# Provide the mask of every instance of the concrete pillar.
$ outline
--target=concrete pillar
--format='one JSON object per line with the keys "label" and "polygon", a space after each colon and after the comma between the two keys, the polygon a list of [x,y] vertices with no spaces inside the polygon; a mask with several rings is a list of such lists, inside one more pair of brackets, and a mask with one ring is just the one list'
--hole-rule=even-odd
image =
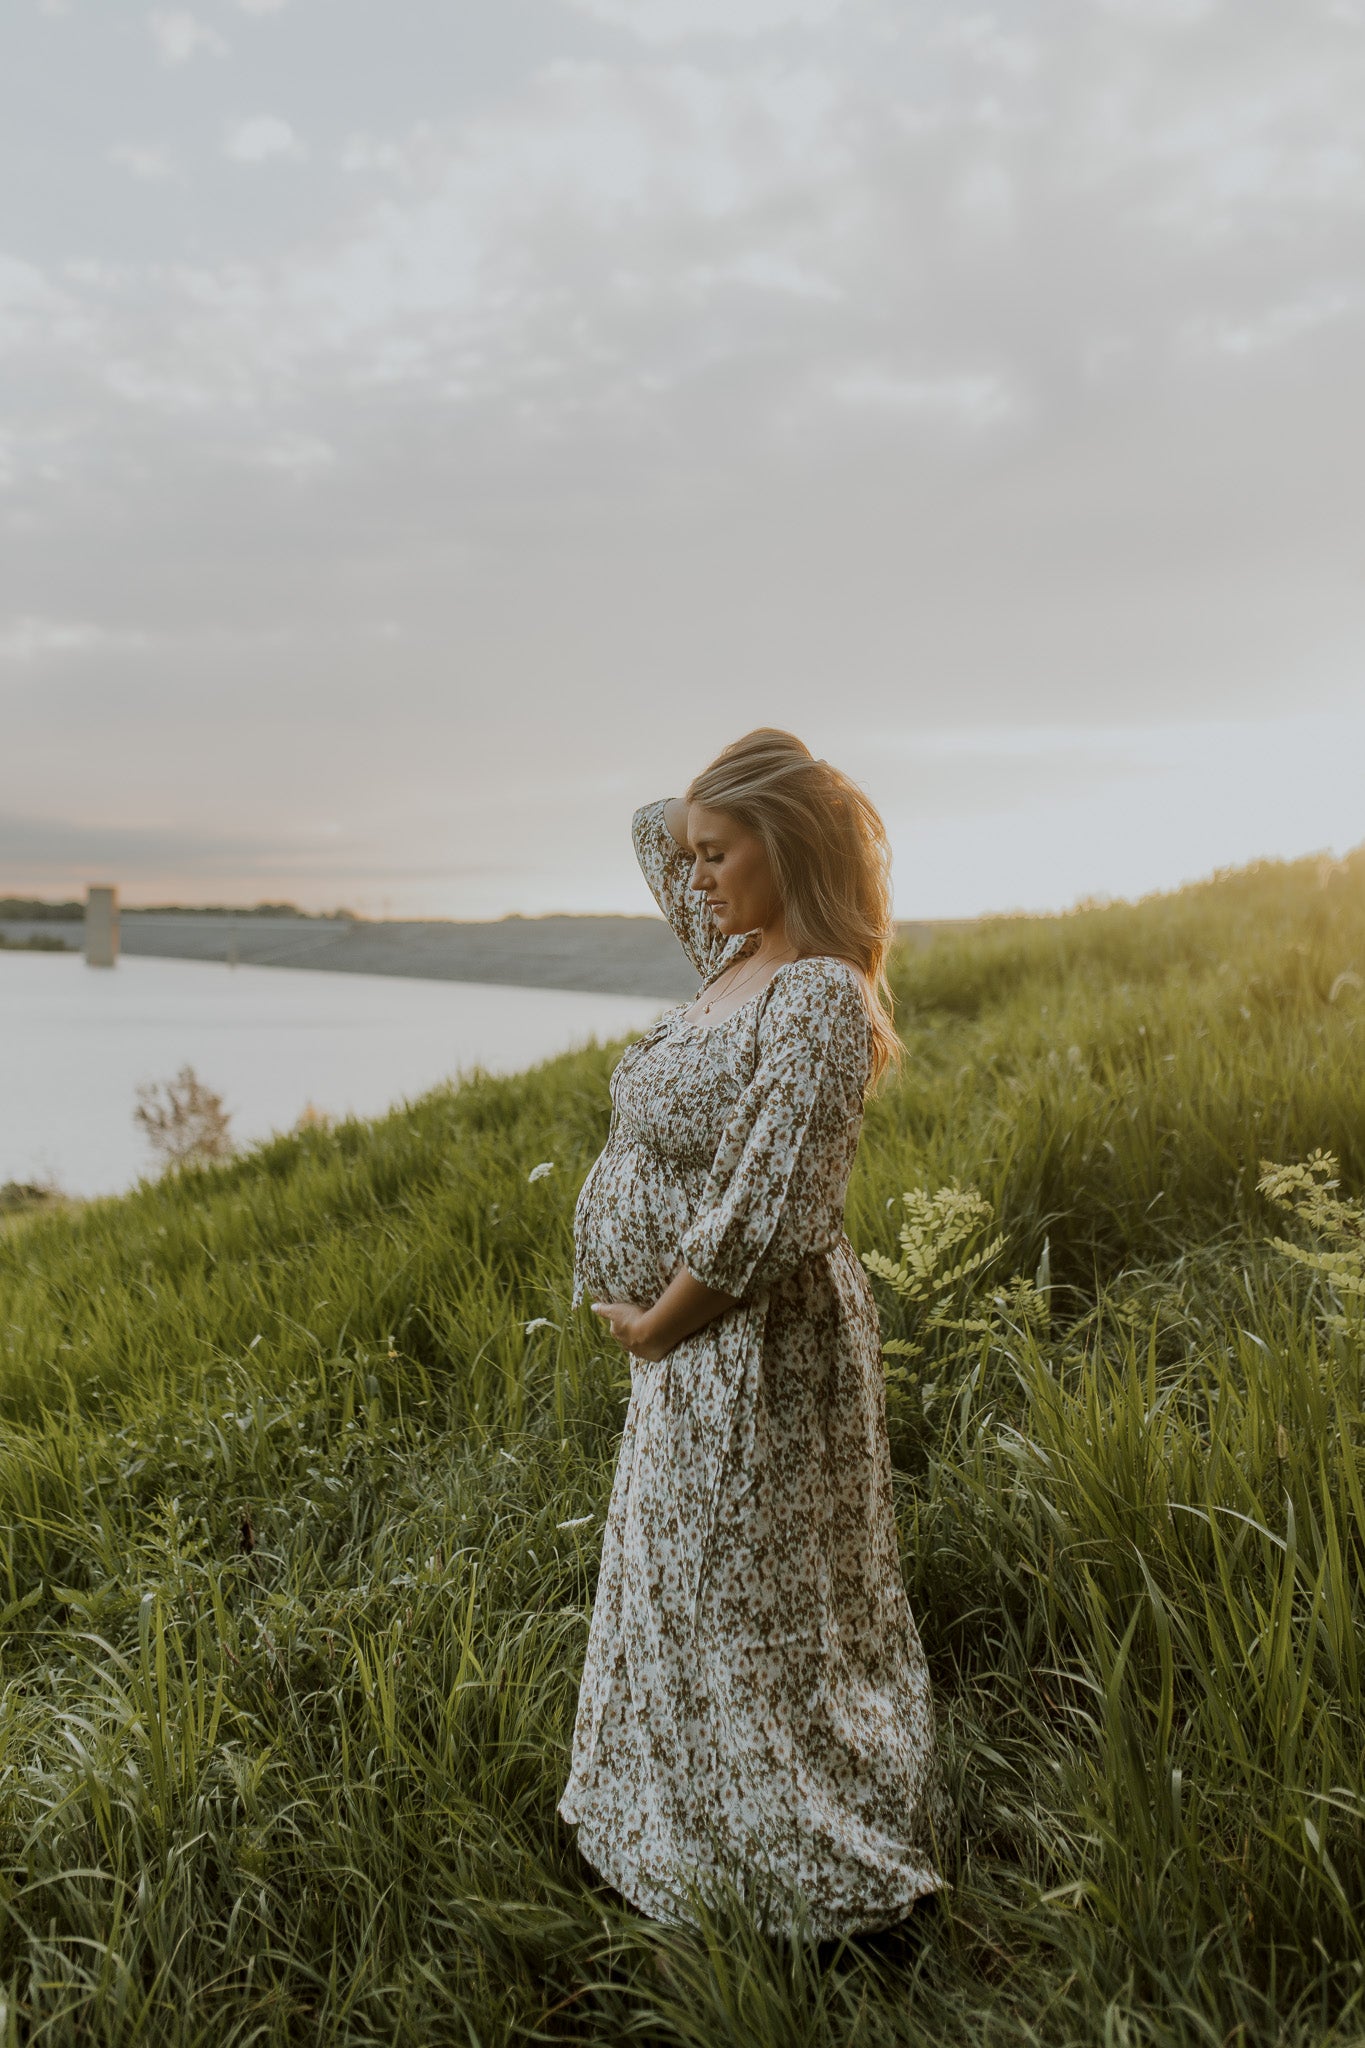
{"label": "concrete pillar", "polygon": [[119,949],[119,921],[117,891],[114,886],[93,886],[88,887],[85,920],[85,956],[87,965],[94,967],[115,967]]}

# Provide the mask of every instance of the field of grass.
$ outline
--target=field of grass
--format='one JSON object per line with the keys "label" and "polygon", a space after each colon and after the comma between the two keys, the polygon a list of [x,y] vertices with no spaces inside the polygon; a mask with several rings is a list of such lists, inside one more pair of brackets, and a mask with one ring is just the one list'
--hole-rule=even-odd
{"label": "field of grass", "polygon": [[[1285,1226],[1255,1189],[1261,1162],[1334,1150],[1347,1193],[1365,1193],[1365,861],[1261,867],[1170,898],[950,936],[896,963],[907,1071],[870,1106],[846,1221],[857,1248],[893,1251],[903,1189],[976,1186],[1009,1238],[999,1270],[1050,1275],[1048,1326],[995,1315],[984,1333],[935,1333],[890,1402],[907,1585],[932,1667],[954,1814],[947,1898],[897,1938],[821,1950],[771,1944],[723,1906],[702,1935],[643,1922],[592,1881],[556,1815],[629,1366],[588,1310],[568,1311],[573,1196],[606,1131],[610,1046],[431,1096],[380,1122],[289,1136],[241,1160],[68,1213],[11,1219],[0,1249],[0,2043],[640,2043],[825,2048],[825,2044],[1300,2043],[1365,2039],[1365,1422],[1361,1343],[1323,1326],[1323,1281],[1267,1244]],[[915,1321],[882,1289],[888,1335],[916,1337]]]}

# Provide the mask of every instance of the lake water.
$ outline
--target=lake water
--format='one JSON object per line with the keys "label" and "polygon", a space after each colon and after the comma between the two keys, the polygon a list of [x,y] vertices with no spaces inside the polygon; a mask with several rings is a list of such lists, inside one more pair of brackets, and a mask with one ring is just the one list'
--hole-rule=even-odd
{"label": "lake water", "polygon": [[157,1163],[133,1118],[137,1085],[169,1080],[186,1064],[222,1096],[239,1146],[292,1126],[309,1103],[330,1114],[371,1116],[476,1066],[506,1074],[573,1047],[643,1029],[665,1009],[668,1000],[469,983],[124,957],[113,971],[88,969],[79,955],[0,953],[0,1180],[51,1181],[68,1194],[86,1196],[123,1191]]}

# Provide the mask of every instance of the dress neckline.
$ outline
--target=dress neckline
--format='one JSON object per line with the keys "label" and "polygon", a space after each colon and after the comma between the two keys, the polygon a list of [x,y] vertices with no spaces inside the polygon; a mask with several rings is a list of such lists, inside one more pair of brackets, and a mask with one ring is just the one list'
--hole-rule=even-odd
{"label": "dress neckline", "polygon": [[812,954],[798,957],[796,961],[781,962],[765,984],[750,997],[723,1016],[717,1023],[708,1025],[682,1017],[680,1013],[685,1006],[678,1006],[677,1029],[704,1034],[719,1029],[768,993],[779,974],[786,968],[800,964],[806,959],[822,959],[834,961],[847,969],[847,963],[835,956],[827,954]]}
{"label": "dress neckline", "polygon": [[768,991],[782,967],[796,963],[783,962],[766,984],[752,996],[726,1013],[715,1024],[704,1024],[697,1020],[690,1020],[680,1015],[678,1019],[679,1028],[704,1034],[720,1029],[734,1017],[739,1015]]}

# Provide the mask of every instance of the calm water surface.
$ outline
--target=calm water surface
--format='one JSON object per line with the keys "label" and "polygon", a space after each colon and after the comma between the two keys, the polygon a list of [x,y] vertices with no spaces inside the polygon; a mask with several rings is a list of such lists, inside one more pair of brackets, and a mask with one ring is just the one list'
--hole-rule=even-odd
{"label": "calm water surface", "polygon": [[85,1196],[122,1191],[156,1164],[133,1118],[137,1084],[169,1080],[185,1063],[223,1097],[239,1146],[293,1125],[308,1103],[333,1115],[373,1115],[476,1066],[500,1073],[514,1071],[572,1047],[647,1027],[669,1000],[553,990],[125,957],[113,971],[90,970],[78,955],[0,954],[0,1180],[52,1180],[65,1192]]}

